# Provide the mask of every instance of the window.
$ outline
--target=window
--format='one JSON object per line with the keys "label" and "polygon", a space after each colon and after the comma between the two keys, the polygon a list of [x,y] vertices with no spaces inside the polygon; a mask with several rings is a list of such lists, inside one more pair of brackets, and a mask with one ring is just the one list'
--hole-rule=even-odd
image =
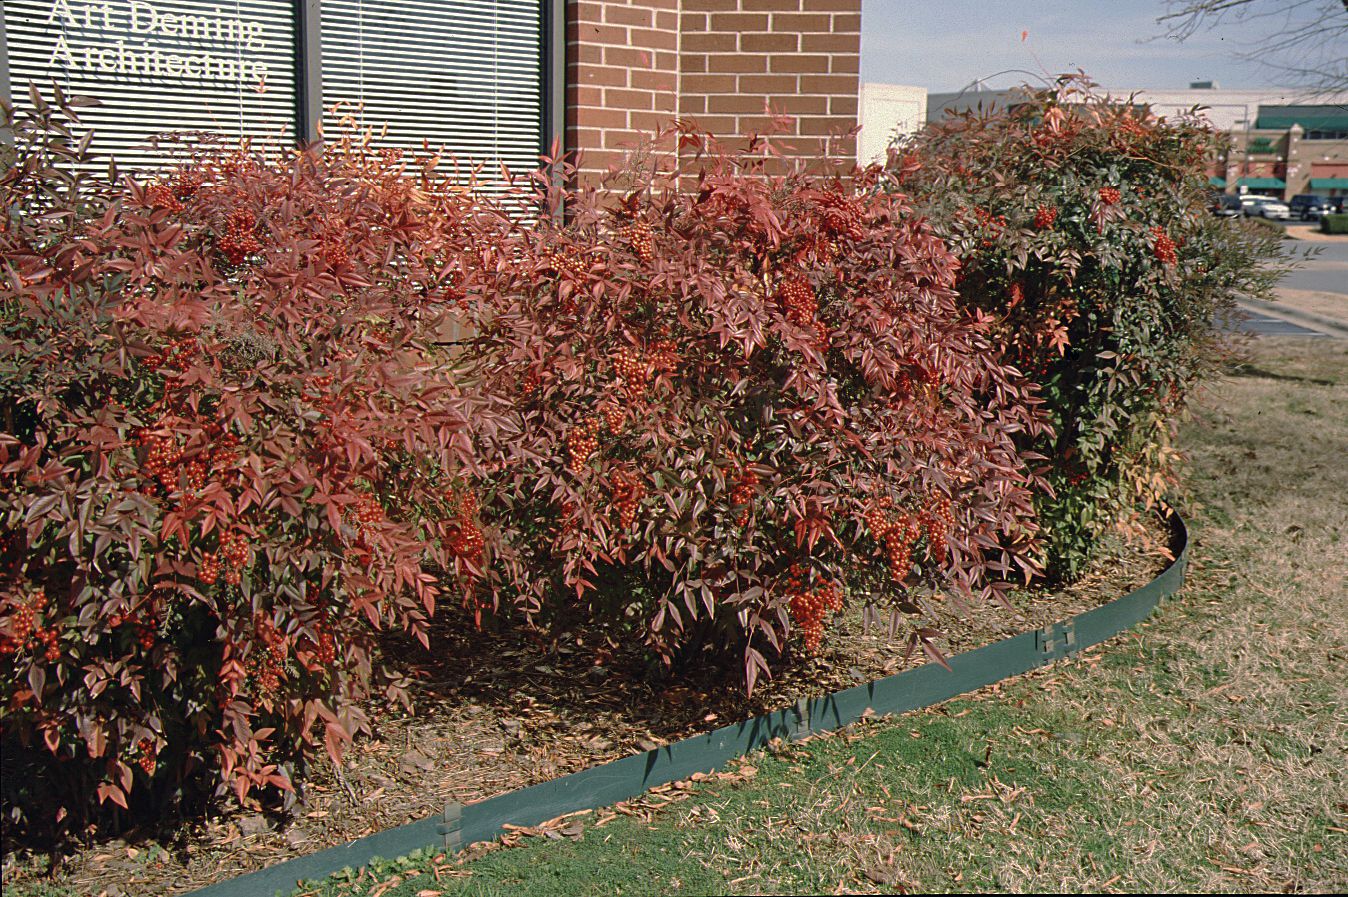
{"label": "window", "polygon": [[[129,168],[161,165],[166,155],[148,140],[154,134],[208,130],[233,137],[307,136],[319,115],[330,132],[349,113],[384,133],[374,142],[381,146],[444,149],[467,162],[484,164],[484,180],[499,178],[499,161],[520,175],[536,168],[550,114],[544,91],[555,105],[558,78],[549,76],[561,12],[538,0],[4,0],[0,85],[19,106],[26,105],[30,80],[48,94],[53,77],[67,93],[96,96],[104,105],[83,111],[80,118],[96,131],[94,150],[113,154]],[[344,108],[335,116],[326,110],[339,102]]]}
{"label": "window", "polygon": [[95,96],[103,105],[81,110],[81,121],[96,132],[94,151],[113,154],[131,168],[161,163],[164,156],[146,141],[152,135],[166,132],[208,130],[234,136],[296,134],[296,32],[293,2],[279,0],[4,0],[4,32],[8,61],[8,91],[17,103],[26,105],[30,80],[49,96],[53,79],[68,93]]}

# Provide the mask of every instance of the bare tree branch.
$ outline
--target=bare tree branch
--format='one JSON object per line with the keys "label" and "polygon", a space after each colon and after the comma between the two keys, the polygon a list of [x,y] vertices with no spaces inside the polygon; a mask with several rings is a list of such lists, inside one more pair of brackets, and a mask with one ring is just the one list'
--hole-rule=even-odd
{"label": "bare tree branch", "polygon": [[1156,22],[1165,29],[1163,37],[1182,42],[1197,33],[1227,26],[1239,26],[1247,50],[1238,54],[1238,58],[1257,63],[1291,81],[1286,86],[1305,88],[1315,93],[1348,89],[1348,0],[1165,0],[1166,11]]}

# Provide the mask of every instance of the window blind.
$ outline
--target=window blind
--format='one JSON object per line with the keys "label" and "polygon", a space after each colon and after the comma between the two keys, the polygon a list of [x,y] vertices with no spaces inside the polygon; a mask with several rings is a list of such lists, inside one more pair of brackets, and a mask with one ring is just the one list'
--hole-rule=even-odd
{"label": "window blind", "polygon": [[439,0],[321,0],[321,66],[325,132],[332,136],[344,116],[354,117],[360,125],[373,128],[379,145],[417,150],[428,144],[430,150],[451,153],[463,163],[485,163],[481,174],[486,188],[499,178],[500,162],[519,175],[537,168],[542,138],[542,3],[517,0],[446,2]]}
{"label": "window blind", "polygon": [[146,141],[151,135],[181,131],[213,131],[233,137],[276,137],[283,133],[293,140],[296,130],[296,9],[290,0],[3,0],[10,79],[10,96],[18,107],[29,106],[28,85],[31,80],[49,97],[53,78],[69,93],[97,97],[104,105],[80,110],[81,121],[96,132],[92,148],[101,155],[114,154],[122,167],[133,169],[163,165],[166,154]]}

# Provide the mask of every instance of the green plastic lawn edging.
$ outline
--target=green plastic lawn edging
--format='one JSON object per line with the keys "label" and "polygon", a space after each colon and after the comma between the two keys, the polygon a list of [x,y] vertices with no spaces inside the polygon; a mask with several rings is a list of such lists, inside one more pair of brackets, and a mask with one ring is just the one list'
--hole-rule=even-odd
{"label": "green plastic lawn edging", "polygon": [[924,708],[1050,663],[1108,639],[1148,618],[1161,601],[1181,589],[1188,561],[1188,532],[1183,519],[1174,513],[1168,514],[1173,560],[1154,580],[1122,597],[1063,621],[948,658],[949,670],[934,662],[819,698],[803,699],[792,707],[468,805],[449,804],[442,815],[398,827],[200,889],[188,897],[252,897],[293,891],[302,881],[322,879],[344,869],[358,869],[377,859],[394,859],[428,848],[450,852],[500,836],[506,824],[528,827],[570,813],[607,806],[637,796],[650,788],[720,769],[733,760],[782,738],[790,740],[842,728],[866,717],[892,715]]}

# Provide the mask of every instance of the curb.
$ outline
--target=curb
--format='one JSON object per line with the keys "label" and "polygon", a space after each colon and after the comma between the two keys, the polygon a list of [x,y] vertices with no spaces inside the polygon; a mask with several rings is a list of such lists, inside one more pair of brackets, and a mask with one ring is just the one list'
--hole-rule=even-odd
{"label": "curb", "polygon": [[573,812],[606,806],[637,796],[650,788],[687,778],[697,772],[712,772],[778,738],[796,740],[811,734],[834,731],[865,718],[898,714],[927,707],[1061,659],[1108,639],[1148,618],[1160,603],[1183,587],[1190,545],[1186,523],[1173,511],[1165,518],[1171,532],[1170,549],[1175,559],[1154,580],[1122,597],[1068,619],[948,658],[949,670],[934,662],[820,698],[802,699],[792,707],[468,805],[449,804],[442,815],[397,827],[191,892],[187,897],[252,897],[293,891],[302,881],[321,879],[347,868],[359,868],[378,858],[393,859],[427,848],[452,852],[502,834],[505,825],[530,826]]}
{"label": "curb", "polygon": [[1286,321],[1325,331],[1329,334],[1341,338],[1348,338],[1348,323],[1322,315],[1285,306],[1280,304],[1254,299],[1241,299],[1238,304],[1244,309],[1280,318]]}

